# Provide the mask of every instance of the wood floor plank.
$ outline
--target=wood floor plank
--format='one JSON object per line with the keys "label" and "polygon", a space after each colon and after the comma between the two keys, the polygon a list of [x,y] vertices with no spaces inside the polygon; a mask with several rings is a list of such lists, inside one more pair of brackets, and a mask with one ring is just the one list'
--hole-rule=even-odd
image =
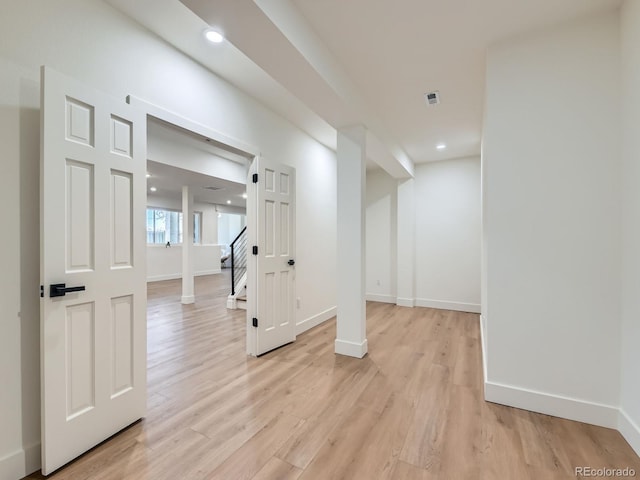
{"label": "wood floor plank", "polygon": [[251,480],[297,480],[303,471],[273,456],[267,463]]}
{"label": "wood floor plank", "polygon": [[374,410],[358,406],[351,409],[348,414],[343,416],[331,432],[326,440],[300,476],[300,480],[313,480],[322,478],[333,479],[346,479],[355,477],[348,477],[349,468],[353,461],[366,445],[369,434],[380,417],[379,413]]}
{"label": "wood floor plank", "polygon": [[304,421],[285,413],[281,413],[276,416],[255,435],[231,455],[222,465],[205,477],[209,480],[225,480],[229,479],[250,480],[267,464],[281,445]]}
{"label": "wood floor plank", "polygon": [[[335,320],[330,320],[299,336],[296,342],[256,359],[245,356],[246,311],[225,309],[230,279],[227,270],[223,274],[195,278],[196,303],[192,305],[180,305],[180,280],[151,283],[148,287],[148,416],[46,478],[57,480],[202,480],[210,478],[260,480],[316,479],[479,480],[550,480],[575,478],[576,466],[640,469],[640,459],[616,431],[484,402],[478,315],[425,308],[407,308],[381,303],[367,303],[369,354],[362,360],[334,354]],[[44,478],[38,473],[26,477],[31,480]]]}
{"label": "wood floor plank", "polygon": [[479,421],[481,414],[481,405],[477,400],[479,393],[476,389],[453,384],[451,388],[445,414],[447,420],[442,442],[441,465],[440,470],[441,474],[445,473],[452,478],[480,478],[480,453],[481,449],[480,438],[481,423]]}
{"label": "wood floor plank", "polygon": [[369,362],[365,362],[368,366],[363,372],[356,370],[346,377],[325,400],[325,405],[311,417],[307,419],[298,432],[286,441],[277,453],[278,457],[304,470],[314,458],[337,426],[347,418],[350,411],[377,373],[375,366]]}
{"label": "wood floor plank", "polygon": [[450,372],[448,367],[434,363],[429,368],[428,383],[420,393],[414,409],[408,412],[412,417],[411,426],[401,453],[400,459],[406,462],[423,468],[431,472],[436,473],[440,471],[443,441],[447,419],[446,413],[450,376]]}
{"label": "wood floor plank", "polygon": [[406,413],[410,408],[407,399],[400,393],[394,393],[389,396],[385,406],[366,438],[360,441],[367,446],[358,451],[342,476],[346,479],[363,479],[374,478],[378,480],[388,480],[393,479],[393,472],[406,438],[409,428],[410,418]]}
{"label": "wood floor plank", "polygon": [[392,479],[413,480],[436,480],[440,478],[435,474],[429,472],[421,468],[399,460],[395,463],[392,475]]}

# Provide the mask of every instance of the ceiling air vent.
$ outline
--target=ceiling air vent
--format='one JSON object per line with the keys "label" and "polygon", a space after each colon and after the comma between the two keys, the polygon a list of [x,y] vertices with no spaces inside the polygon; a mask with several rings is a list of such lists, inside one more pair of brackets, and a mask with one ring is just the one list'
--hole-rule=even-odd
{"label": "ceiling air vent", "polygon": [[210,186],[206,186],[202,188],[212,191],[217,191],[225,189],[223,188],[225,187]]}
{"label": "ceiling air vent", "polygon": [[440,94],[437,90],[433,92],[429,92],[424,94],[425,102],[426,102],[428,106],[441,104],[440,103]]}

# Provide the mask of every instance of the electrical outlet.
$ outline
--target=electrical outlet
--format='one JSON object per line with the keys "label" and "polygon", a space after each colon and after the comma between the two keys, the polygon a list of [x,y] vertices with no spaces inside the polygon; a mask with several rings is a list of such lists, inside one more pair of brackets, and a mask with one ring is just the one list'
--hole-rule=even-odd
{"label": "electrical outlet", "polygon": [[300,309],[301,301],[300,297],[297,297],[297,302],[296,300],[297,306],[297,308]]}
{"label": "electrical outlet", "polygon": [[380,280],[378,279],[376,282],[377,286],[380,286],[381,284]]}

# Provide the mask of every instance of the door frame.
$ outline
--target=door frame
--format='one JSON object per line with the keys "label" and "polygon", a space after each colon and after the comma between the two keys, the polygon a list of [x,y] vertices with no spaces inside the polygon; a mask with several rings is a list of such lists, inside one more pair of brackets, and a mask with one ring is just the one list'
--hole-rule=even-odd
{"label": "door frame", "polygon": [[[181,115],[132,95],[128,95],[125,102],[139,109],[146,115],[174,125],[225,145],[245,156],[251,161],[247,175],[246,223],[249,244],[255,244],[256,239],[257,213],[256,209],[257,193],[257,187],[251,180],[252,173],[257,172],[257,160],[260,155],[260,151],[257,147],[234,138]],[[256,302],[257,298],[256,293],[257,284],[256,279],[256,260],[253,255],[249,255],[247,266],[247,306],[245,324],[246,322],[246,354],[252,356],[256,356],[257,350],[257,336],[251,320],[255,315]],[[146,131],[144,140],[148,141]]]}

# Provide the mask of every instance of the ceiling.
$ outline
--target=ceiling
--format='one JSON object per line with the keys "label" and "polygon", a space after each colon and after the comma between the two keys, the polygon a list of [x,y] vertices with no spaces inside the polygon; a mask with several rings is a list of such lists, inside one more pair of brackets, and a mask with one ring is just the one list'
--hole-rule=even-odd
{"label": "ceiling", "polygon": [[[487,47],[493,43],[587,15],[593,15],[620,7],[620,0],[394,0],[181,0],[105,0],[199,62],[259,100],[329,147],[335,148],[335,129],[362,123],[368,128],[367,146],[374,161],[396,177],[412,175],[413,164],[479,154],[484,100],[484,66]],[[224,32],[227,41],[215,46],[205,41],[202,32],[209,24]],[[427,107],[423,98],[424,92],[440,91],[441,105]],[[448,145],[444,151],[435,150],[439,142]]]}
{"label": "ceiling", "polygon": [[[147,178],[148,197],[160,197],[174,199],[181,199],[183,185],[187,185],[194,191],[194,202],[215,204],[224,207],[230,206],[244,208],[246,207],[246,201],[242,196],[247,186],[232,182],[153,161],[147,160],[147,171],[151,176]],[[156,188],[155,193],[148,190],[152,187]],[[226,211],[222,207],[220,211]],[[215,188],[214,190],[205,187]]]}
{"label": "ceiling", "polygon": [[[619,2],[608,0],[397,0],[391,2],[385,0],[293,0],[292,4],[299,9],[309,26],[317,33],[374,110],[382,115],[386,127],[416,163],[479,154],[484,99],[485,54],[487,47],[497,41],[593,12],[616,7]],[[427,107],[422,94],[434,90],[440,91],[442,104]],[[449,147],[440,153],[435,147],[442,142]]]}

